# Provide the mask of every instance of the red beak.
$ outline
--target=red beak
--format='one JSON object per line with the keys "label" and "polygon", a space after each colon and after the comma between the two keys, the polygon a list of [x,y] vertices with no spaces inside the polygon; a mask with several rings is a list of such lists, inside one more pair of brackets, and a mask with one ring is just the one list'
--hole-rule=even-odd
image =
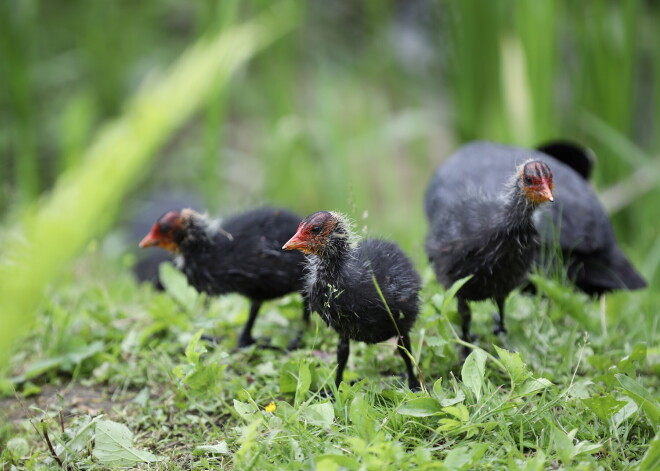
{"label": "red beak", "polygon": [[157,232],[157,227],[158,226],[154,225],[149,233],[143,238],[139,244],[139,247],[144,248],[154,246],[159,246],[161,239]]}
{"label": "red beak", "polygon": [[299,250],[305,253],[309,253],[308,245],[307,241],[303,239],[299,231],[282,247],[284,251],[285,250]]}
{"label": "red beak", "polygon": [[548,201],[553,202],[554,202],[554,198],[552,190],[552,189],[546,182],[543,187],[539,194]]}

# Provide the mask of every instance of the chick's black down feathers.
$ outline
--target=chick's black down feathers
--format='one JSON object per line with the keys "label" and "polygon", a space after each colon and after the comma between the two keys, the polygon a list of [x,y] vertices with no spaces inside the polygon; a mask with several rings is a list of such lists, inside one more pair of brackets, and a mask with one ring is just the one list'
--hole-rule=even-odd
{"label": "chick's black down feathers", "polygon": [[[304,257],[300,253],[282,251],[282,245],[296,229],[300,216],[286,210],[266,207],[253,210],[222,220],[210,220],[205,216],[191,210],[173,211],[167,213],[156,223],[150,235],[143,240],[142,246],[158,245],[172,251],[178,256],[174,260],[186,276],[190,284],[199,291],[214,295],[238,293],[251,300],[249,318],[238,341],[240,348],[254,343],[251,331],[262,302],[293,292],[302,292],[303,282]],[[303,316],[306,323],[309,317],[309,312],[305,306]]]}
{"label": "chick's black down feathers", "polygon": [[241,294],[254,301],[265,301],[279,297],[302,288],[302,273],[304,258],[301,254],[282,251],[282,245],[296,228],[300,219],[296,214],[284,210],[268,208],[260,208],[224,220],[221,224],[197,216],[192,219],[188,234],[180,243],[181,251],[180,267],[195,288],[212,295],[220,295],[233,292]]}
{"label": "chick's black down feathers", "polygon": [[[514,167],[529,159],[539,160],[549,165],[553,172],[555,183],[554,193],[555,203],[541,211],[534,221],[544,248],[560,246],[564,269],[569,280],[585,293],[598,295],[608,291],[620,289],[637,289],[645,287],[646,283],[618,247],[609,219],[592,189],[581,174],[566,164],[542,152],[488,142],[473,142],[461,148],[437,169],[428,187],[425,200],[425,208],[427,216],[432,225],[447,203],[455,198],[457,193],[471,191],[482,195],[487,199],[495,199],[502,190]],[[536,263],[548,266],[547,254],[553,251],[537,248],[534,255]]]}
{"label": "chick's black down feathers", "polygon": [[[419,308],[419,300],[420,280],[410,261],[395,243],[382,240],[368,239],[361,242],[341,261],[336,269],[330,269],[322,263],[312,262],[310,268],[310,280],[307,291],[311,309],[319,313],[325,322],[339,333],[352,339],[369,343],[377,343],[397,336],[397,327],[400,332],[409,332],[416,319]],[[377,283],[389,308],[396,320],[396,326],[390,317],[374,284]]]}
{"label": "chick's black down feathers", "polygon": [[[349,340],[356,340],[375,344],[393,337],[398,338],[399,351],[406,364],[409,387],[414,390],[420,388],[409,357],[411,350],[409,334],[418,314],[421,283],[420,278],[409,259],[395,243],[370,238],[354,245],[348,224],[340,214],[321,211],[311,215],[302,222],[296,234],[284,248],[303,250],[308,254],[305,293],[311,310],[318,312],[325,322],[340,334],[336,383],[340,384],[349,353]],[[378,292],[377,285],[380,290],[386,305]]]}

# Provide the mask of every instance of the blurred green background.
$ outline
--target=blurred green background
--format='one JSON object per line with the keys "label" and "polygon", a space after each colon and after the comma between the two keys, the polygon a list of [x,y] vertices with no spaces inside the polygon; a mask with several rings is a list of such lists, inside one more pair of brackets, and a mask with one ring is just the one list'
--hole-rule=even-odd
{"label": "blurred green background", "polygon": [[[0,303],[18,317],[89,240],[130,222],[143,203],[168,194],[195,194],[212,214],[223,215],[263,203],[283,205],[304,214],[322,208],[343,210],[371,234],[395,238],[424,266],[423,241],[426,228],[422,207],[423,191],[435,166],[465,141],[482,138],[532,147],[553,138],[569,138],[592,148],[598,156],[594,183],[611,215],[620,244],[656,290],[659,285],[660,246],[657,203],[660,199],[660,2],[651,1],[485,0],[254,1],[3,0],[0,7],[0,213],[4,221],[1,278],[15,282],[0,287]],[[201,49],[254,17],[267,18],[237,39],[231,51],[244,49],[246,64],[204,69],[218,54]],[[58,208],[55,202],[69,190],[70,206]],[[101,168],[107,166],[100,180],[84,169]],[[117,130],[128,123],[133,131],[122,138]],[[178,59],[192,50],[198,59]],[[170,88],[157,86],[171,78]],[[138,240],[126,240],[132,251]]]}

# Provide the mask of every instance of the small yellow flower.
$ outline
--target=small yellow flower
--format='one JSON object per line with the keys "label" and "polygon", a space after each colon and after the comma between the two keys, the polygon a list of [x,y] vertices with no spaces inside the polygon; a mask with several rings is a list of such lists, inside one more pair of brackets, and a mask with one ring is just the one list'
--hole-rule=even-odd
{"label": "small yellow flower", "polygon": [[268,412],[273,414],[277,407],[274,401],[272,401],[263,408]]}

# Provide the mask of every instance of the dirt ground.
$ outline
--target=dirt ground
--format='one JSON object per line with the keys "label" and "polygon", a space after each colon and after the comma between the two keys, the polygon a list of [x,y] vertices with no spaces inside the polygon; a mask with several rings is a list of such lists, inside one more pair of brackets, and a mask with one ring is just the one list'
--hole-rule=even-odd
{"label": "dirt ground", "polygon": [[75,383],[63,386],[43,385],[40,393],[26,398],[17,396],[13,397],[7,397],[0,399],[0,420],[4,420],[17,426],[22,422],[29,419],[39,421],[43,415],[36,408],[43,410],[53,416],[59,416],[62,410],[61,417],[65,423],[75,416],[88,415],[95,416],[102,413],[113,415],[113,410],[124,408],[135,396],[134,392],[116,393],[100,385],[88,386]]}

